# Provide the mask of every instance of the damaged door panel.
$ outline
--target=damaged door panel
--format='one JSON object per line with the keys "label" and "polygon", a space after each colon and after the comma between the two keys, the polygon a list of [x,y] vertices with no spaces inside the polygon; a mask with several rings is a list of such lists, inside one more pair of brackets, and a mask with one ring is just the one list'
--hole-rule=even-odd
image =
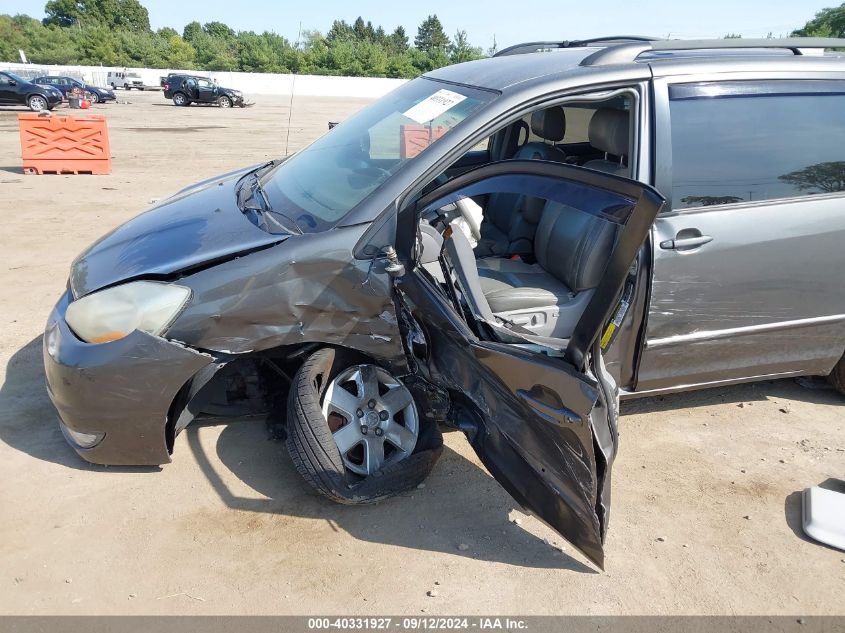
{"label": "damaged door panel", "polygon": [[472,446],[490,472],[522,506],[549,524],[599,566],[603,565],[602,530],[595,509],[597,492],[590,412],[598,397],[596,385],[567,368],[562,362],[532,354],[513,347],[475,340],[458,315],[443,302],[441,293],[425,279],[410,275],[398,283],[404,300],[413,310],[414,319],[423,324],[429,351],[428,367],[432,379],[453,395],[452,422],[465,432]]}
{"label": "damaged door panel", "polygon": [[617,450],[618,387],[603,364],[599,335],[617,309],[623,285],[663,200],[649,187],[619,178],[557,164],[534,161],[511,161],[483,167],[458,177],[416,202],[403,221],[419,222],[427,210],[440,208],[462,197],[501,192],[525,194],[519,187],[526,186],[549,204],[568,204],[577,212],[602,218],[602,226],[615,225],[615,237],[597,285],[591,290],[568,340],[536,335],[491,313],[479,279],[477,265],[459,228],[450,223],[444,234],[442,287],[420,266],[397,281],[402,305],[407,305],[427,339],[429,375],[453,395],[453,422],[466,433],[470,443],[492,475],[525,508],[553,527],[598,566],[603,566],[603,540],[609,516],[611,466]]}

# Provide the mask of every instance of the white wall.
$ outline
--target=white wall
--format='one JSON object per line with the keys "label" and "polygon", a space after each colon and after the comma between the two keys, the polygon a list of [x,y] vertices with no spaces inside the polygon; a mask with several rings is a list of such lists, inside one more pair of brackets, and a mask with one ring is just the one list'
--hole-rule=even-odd
{"label": "white wall", "polygon": [[[313,96],[378,98],[389,92],[407,80],[401,79],[299,75],[270,73],[219,72],[203,71],[184,71],[216,79],[221,86],[240,90],[248,94],[288,95]],[[166,75],[175,69],[121,68],[86,66],[43,65],[0,62],[0,70],[7,70],[28,78],[48,74],[73,76],[98,86],[106,86],[106,75],[111,70],[124,70],[137,72],[148,86],[159,86],[160,77]]]}

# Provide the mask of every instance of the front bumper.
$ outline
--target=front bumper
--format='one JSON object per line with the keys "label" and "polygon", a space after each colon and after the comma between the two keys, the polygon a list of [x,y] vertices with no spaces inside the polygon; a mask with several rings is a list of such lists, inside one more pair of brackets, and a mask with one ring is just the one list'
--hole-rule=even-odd
{"label": "front bumper", "polygon": [[48,394],[57,410],[63,427],[82,433],[103,434],[102,440],[90,448],[83,448],[75,444],[65,431],[65,436],[80,456],[93,463],[119,465],[156,465],[171,462],[166,437],[166,426],[171,405],[180,389],[200,370],[213,362],[212,357],[175,343],[137,331],[120,340],[102,344],[88,344],[75,337],[65,320],[65,312],[72,298],[68,290],[58,302],[49,318],[44,336],[43,353]]}

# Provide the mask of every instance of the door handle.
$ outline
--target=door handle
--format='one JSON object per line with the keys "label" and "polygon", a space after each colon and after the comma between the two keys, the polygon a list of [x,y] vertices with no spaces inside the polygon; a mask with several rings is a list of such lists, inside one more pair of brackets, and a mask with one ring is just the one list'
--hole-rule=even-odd
{"label": "door handle", "polygon": [[713,237],[701,234],[700,230],[694,229],[684,229],[678,232],[674,239],[661,241],[659,245],[661,249],[668,250],[688,250],[697,248],[712,241]]}
{"label": "door handle", "polygon": [[564,406],[555,406],[538,398],[533,392],[540,386],[535,386],[532,390],[516,389],[516,395],[541,417],[551,422],[559,425],[565,422],[571,424],[581,424],[581,419],[577,414]]}

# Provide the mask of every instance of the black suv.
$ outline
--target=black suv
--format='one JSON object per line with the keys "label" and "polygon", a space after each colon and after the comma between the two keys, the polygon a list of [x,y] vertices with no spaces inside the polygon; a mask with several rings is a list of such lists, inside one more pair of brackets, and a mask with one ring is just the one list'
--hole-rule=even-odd
{"label": "black suv", "polygon": [[163,86],[165,98],[172,99],[176,106],[188,106],[193,102],[215,104],[221,107],[228,108],[235,106],[245,106],[242,92],[227,88],[220,87],[207,78],[198,76],[173,74],[168,76]]}
{"label": "black suv", "polygon": [[8,72],[0,72],[0,105],[26,105],[33,111],[51,110],[62,102],[63,94],[54,87],[38,85],[28,80]]}

